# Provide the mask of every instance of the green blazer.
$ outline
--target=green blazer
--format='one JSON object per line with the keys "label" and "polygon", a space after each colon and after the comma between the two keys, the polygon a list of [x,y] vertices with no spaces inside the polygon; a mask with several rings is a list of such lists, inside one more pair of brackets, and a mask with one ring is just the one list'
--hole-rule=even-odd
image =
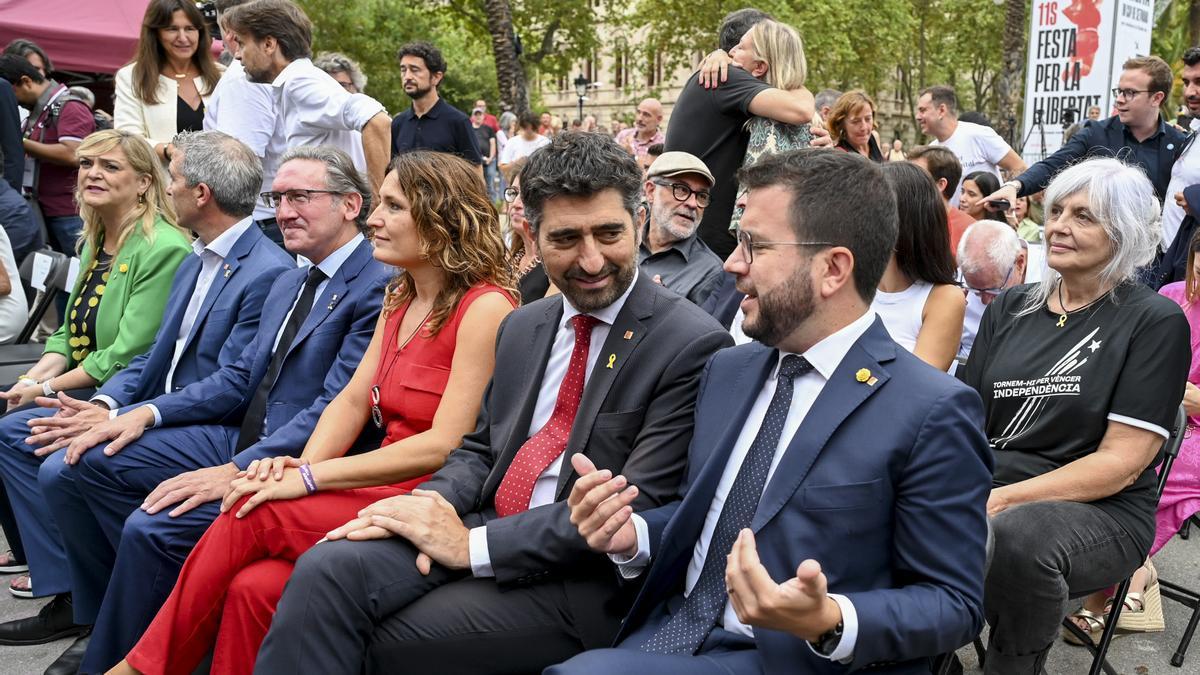
{"label": "green blazer", "polygon": [[[155,221],[153,242],[147,238],[140,225],[131,233],[113,259],[109,278],[96,315],[96,347],[79,362],[74,361],[68,343],[68,317],[46,343],[44,353],[57,353],[66,356],[69,370],[81,365],[85,371],[100,383],[105,382],[150,347],[162,321],[164,310],[177,268],[193,249],[187,237],[160,217]],[[80,273],[67,303],[67,316],[75,307],[75,301],[82,289],[85,274]],[[95,256],[95,251],[85,245],[80,255],[80,270],[86,270]]]}

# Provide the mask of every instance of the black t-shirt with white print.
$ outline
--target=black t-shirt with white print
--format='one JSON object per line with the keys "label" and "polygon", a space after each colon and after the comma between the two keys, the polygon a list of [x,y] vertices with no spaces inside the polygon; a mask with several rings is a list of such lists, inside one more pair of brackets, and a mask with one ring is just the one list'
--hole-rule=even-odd
{"label": "black t-shirt with white print", "polygon": [[[1139,284],[1126,283],[1095,305],[1070,315],[1060,327],[1060,316],[1046,307],[1017,317],[1036,285],[1025,285],[1007,291],[988,306],[967,364],[959,373],[962,380],[980,393],[985,407],[985,430],[995,454],[994,484],[1001,487],[1050,472],[1097,450],[1110,420],[1153,431],[1166,438],[1181,401],[1190,361],[1190,329],[1179,305]],[[1117,521],[1146,550],[1154,540],[1156,499],[1156,459],[1129,488],[1093,503]]]}

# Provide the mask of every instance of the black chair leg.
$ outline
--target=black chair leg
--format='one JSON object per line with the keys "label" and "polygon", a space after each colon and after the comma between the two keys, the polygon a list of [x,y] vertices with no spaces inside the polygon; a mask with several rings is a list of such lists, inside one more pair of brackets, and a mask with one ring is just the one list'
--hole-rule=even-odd
{"label": "black chair leg", "polygon": [[1181,539],[1188,540],[1190,536],[1190,531],[1192,522],[1195,518],[1194,516],[1185,520],[1178,533]]}
{"label": "black chair leg", "polygon": [[1171,658],[1170,662],[1172,666],[1181,667],[1197,626],[1200,621],[1200,606],[1194,607],[1188,624],[1177,648]]}

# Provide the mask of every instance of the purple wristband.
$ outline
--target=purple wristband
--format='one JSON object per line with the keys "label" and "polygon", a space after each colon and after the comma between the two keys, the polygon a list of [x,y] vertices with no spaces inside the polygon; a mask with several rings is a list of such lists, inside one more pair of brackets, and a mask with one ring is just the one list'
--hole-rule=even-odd
{"label": "purple wristband", "polygon": [[318,489],[315,481],[312,475],[310,465],[304,464],[299,467],[299,472],[303,480],[306,491],[309,495],[314,494]]}

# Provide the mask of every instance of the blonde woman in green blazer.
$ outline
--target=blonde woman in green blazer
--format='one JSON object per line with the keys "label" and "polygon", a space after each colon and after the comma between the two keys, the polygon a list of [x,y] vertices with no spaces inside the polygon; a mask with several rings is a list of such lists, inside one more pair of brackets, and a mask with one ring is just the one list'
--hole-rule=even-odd
{"label": "blonde woman in green blazer", "polygon": [[80,244],[80,272],[71,293],[62,325],[48,340],[42,358],[4,396],[9,410],[32,403],[37,396],[50,396],[59,391],[88,391],[100,386],[150,346],[159,327],[176,269],[192,250],[188,234],[178,226],[163,171],[149,144],[139,136],[122,130],[104,130],[88,136],[76,150],[79,166],[76,196],[84,226]]}

